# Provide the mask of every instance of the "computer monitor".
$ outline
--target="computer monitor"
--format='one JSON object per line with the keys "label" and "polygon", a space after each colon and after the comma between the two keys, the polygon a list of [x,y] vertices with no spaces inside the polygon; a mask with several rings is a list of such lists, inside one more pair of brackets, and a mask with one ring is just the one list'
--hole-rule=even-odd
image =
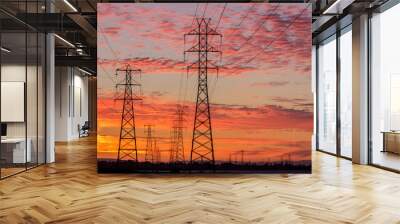
{"label": "computer monitor", "polygon": [[5,123],[1,123],[1,136],[3,137],[7,136],[7,124]]}

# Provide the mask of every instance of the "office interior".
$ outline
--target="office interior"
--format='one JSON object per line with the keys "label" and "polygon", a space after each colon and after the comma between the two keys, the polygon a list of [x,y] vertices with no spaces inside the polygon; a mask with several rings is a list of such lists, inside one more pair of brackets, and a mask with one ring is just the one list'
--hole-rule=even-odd
{"label": "office interior", "polygon": [[[1,86],[1,128],[0,163],[2,179],[44,164],[56,162],[55,151],[55,143],[80,140],[82,127],[87,129],[86,133],[96,135],[96,50],[96,3],[117,1],[93,1],[5,0],[0,2]],[[396,0],[380,1],[321,1],[297,1],[312,4],[313,10],[312,30],[313,34],[313,75],[313,92],[315,97],[314,130],[312,149],[352,161],[358,164],[375,166],[400,173],[400,105],[398,98],[400,91],[400,66],[396,56],[400,49],[400,30],[395,28],[400,18],[400,4]]]}
{"label": "office interior", "polygon": [[[314,148],[319,151],[350,160],[357,163],[366,164],[398,172],[400,168],[399,121],[399,77],[400,69],[395,55],[400,49],[398,41],[400,34],[399,29],[394,29],[396,22],[400,20],[400,5],[389,1],[374,10],[369,10],[366,14],[354,19],[354,15],[348,15],[341,18],[332,30],[327,29],[313,40],[313,60],[314,64],[313,75],[315,82],[315,143]],[[353,122],[357,122],[357,127],[353,127]],[[354,138],[353,134],[361,135],[361,136]],[[357,107],[357,111],[353,111],[353,107]],[[356,146],[351,145],[356,141]],[[359,77],[360,73],[365,77]]]}
{"label": "office interior", "polygon": [[98,174],[96,169],[97,71],[103,68],[96,64],[98,35],[96,3],[143,2],[126,0],[0,0],[0,118],[1,132],[0,157],[0,223],[53,223],[64,222],[115,223],[252,223],[400,223],[399,204],[400,142],[400,66],[398,54],[400,50],[400,0],[281,0],[269,1],[276,3],[306,3],[312,6],[312,82],[310,91],[314,94],[314,131],[312,137],[312,174],[302,175],[291,174],[219,176],[201,175],[194,177],[122,174]]}
{"label": "office interior", "polygon": [[[68,30],[68,28],[61,28],[56,25],[43,25],[47,20],[39,15],[56,14],[70,7],[61,1],[33,1],[0,1],[0,35],[1,55],[0,59],[1,75],[1,108],[0,178],[3,179],[28,170],[44,164],[56,162],[55,153],[55,143],[76,140],[90,132],[95,131],[96,85],[95,68],[95,54],[89,46],[84,44],[85,38],[75,31],[49,33],[56,30]],[[78,59],[83,57],[94,63],[80,62],[75,62],[76,66],[69,63],[70,58]],[[68,41],[66,36],[71,36],[73,40]],[[88,57],[90,51],[93,58]]]}

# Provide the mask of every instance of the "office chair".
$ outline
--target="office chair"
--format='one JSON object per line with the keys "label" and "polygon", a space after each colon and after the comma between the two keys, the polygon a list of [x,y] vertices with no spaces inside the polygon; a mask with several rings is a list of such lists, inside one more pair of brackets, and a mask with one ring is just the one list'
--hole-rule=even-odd
{"label": "office chair", "polygon": [[79,138],[84,137],[90,136],[89,135],[90,126],[89,121],[85,121],[84,125],[81,128],[79,124],[78,126],[79,132]]}

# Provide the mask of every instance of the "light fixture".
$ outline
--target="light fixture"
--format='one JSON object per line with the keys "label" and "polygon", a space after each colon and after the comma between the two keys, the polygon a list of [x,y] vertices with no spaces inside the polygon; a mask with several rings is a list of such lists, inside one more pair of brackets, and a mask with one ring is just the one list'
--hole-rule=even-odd
{"label": "light fixture", "polygon": [[60,36],[56,34],[54,34],[55,36],[56,37],[65,43],[73,48],[75,48],[75,45],[65,39]]}
{"label": "light fixture", "polygon": [[89,75],[90,76],[94,75],[93,74],[85,70],[78,67],[78,70],[84,73],[85,74]]}
{"label": "light fixture", "polygon": [[78,12],[78,10],[67,0],[63,0],[65,4],[67,4],[74,12]]}
{"label": "light fixture", "polygon": [[1,51],[3,51],[7,53],[10,53],[12,51],[4,47],[1,47],[1,49],[0,47]]}
{"label": "light fixture", "polygon": [[326,15],[331,14],[342,14],[344,9],[353,3],[356,0],[337,0],[331,4],[327,9],[326,8],[322,14]]}
{"label": "light fixture", "polygon": [[340,1],[341,0],[337,0],[326,9],[324,11],[322,14],[331,14],[331,10],[335,8],[336,6],[337,8],[337,6]]}

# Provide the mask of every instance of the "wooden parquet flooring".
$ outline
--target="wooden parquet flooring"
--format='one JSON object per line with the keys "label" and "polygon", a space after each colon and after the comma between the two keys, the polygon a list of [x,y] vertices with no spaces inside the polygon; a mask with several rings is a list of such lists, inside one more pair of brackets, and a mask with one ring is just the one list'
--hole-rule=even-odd
{"label": "wooden parquet flooring", "polygon": [[86,139],[66,144],[57,144],[57,163],[43,166],[4,180],[0,181],[0,223],[132,223],[210,223],[214,224],[233,223],[366,223],[377,224],[400,223],[400,175],[368,166],[351,165],[351,162],[318,152],[313,153],[313,175],[200,175],[193,176],[118,174],[96,174],[96,159],[95,138]]}

